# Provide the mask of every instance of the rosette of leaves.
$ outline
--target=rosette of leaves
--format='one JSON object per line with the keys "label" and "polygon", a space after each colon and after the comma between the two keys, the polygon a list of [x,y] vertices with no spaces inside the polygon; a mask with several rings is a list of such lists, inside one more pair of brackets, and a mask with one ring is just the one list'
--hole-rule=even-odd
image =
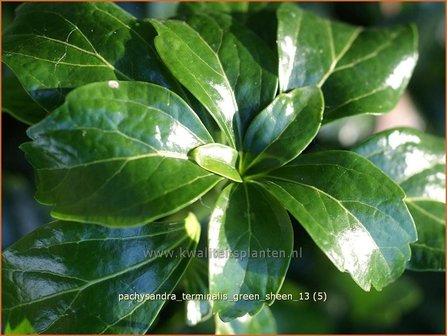
{"label": "rosette of leaves", "polygon": [[[366,29],[323,19],[292,4],[266,6],[259,4],[182,4],[179,18],[172,20],[138,20],[112,3],[85,3],[29,3],[21,5],[3,37],[3,62],[15,73],[14,88],[3,85],[7,112],[32,125],[27,132],[31,141],[20,146],[37,173],[37,201],[53,207],[52,215],[57,221],[46,224],[3,251],[3,316],[8,332],[67,333],[146,333],[163,305],[164,300],[118,301],[119,293],[172,293],[187,267],[192,255],[185,256],[181,250],[195,251],[201,230],[193,214],[194,204],[213,188],[220,190],[208,224],[208,248],[213,252],[208,259],[208,274],[189,273],[187,278],[196,290],[215,295],[225,293],[230,299],[188,303],[190,321],[199,322],[211,310],[218,320],[218,332],[274,332],[274,320],[267,307],[274,302],[264,297],[280,290],[288,268],[293,245],[292,215],[339,270],[347,273],[366,292],[372,287],[379,290],[396,280],[407,268],[444,270],[444,198],[444,142],[411,130],[394,130],[377,135],[353,151],[305,151],[324,123],[358,114],[382,114],[394,107],[408,82],[417,59],[417,32],[411,25],[377,29]],[[255,22],[266,10],[277,13],[265,24],[274,30],[265,33]],[[414,172],[407,159],[428,160]],[[276,251],[279,256],[265,256],[266,251]],[[256,299],[231,300],[246,295]]]}

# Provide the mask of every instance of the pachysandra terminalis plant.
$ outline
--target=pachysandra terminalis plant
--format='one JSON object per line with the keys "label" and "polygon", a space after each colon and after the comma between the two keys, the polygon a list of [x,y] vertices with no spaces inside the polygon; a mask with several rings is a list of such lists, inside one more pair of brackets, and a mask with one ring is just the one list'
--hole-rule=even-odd
{"label": "pachysandra terminalis plant", "polygon": [[[3,318],[7,332],[68,333],[146,333],[165,303],[159,295],[172,293],[177,286],[184,292],[209,294],[210,301],[187,301],[188,323],[197,323],[214,314],[218,333],[262,331],[276,332],[266,295],[279,292],[288,268],[293,245],[293,227],[289,216],[293,216],[339,270],[348,273],[363,290],[381,289],[396,280],[406,270],[445,270],[445,251],[445,144],[442,140],[409,128],[391,129],[372,137],[352,150],[305,151],[323,125],[338,119],[361,114],[381,114],[393,109],[407,84],[417,60],[417,33],[414,25],[366,29],[324,19],[291,4],[204,3],[182,4],[175,20],[136,19],[112,3],[26,3],[17,8],[16,17],[3,35],[3,62],[16,76],[4,81],[4,110],[32,126],[27,130],[31,141],[20,146],[37,173],[37,201],[53,206],[52,215],[56,220],[30,233],[3,252]],[[210,253],[207,261],[194,256],[199,240],[201,226],[195,215],[196,206],[211,189],[218,193],[209,219],[207,249],[226,253]],[[261,300],[218,300],[223,292],[230,298],[237,294],[258,294]],[[119,294],[154,294],[151,300],[120,300]],[[267,250],[287,252],[280,258],[252,257]],[[235,258],[231,252],[246,253],[244,258]]]}

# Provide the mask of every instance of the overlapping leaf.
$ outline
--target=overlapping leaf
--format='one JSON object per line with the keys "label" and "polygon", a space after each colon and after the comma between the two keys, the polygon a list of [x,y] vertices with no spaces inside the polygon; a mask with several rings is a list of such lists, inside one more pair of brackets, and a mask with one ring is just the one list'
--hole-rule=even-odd
{"label": "overlapping leaf", "polygon": [[178,13],[181,15],[188,15],[209,12],[219,12],[231,15],[235,20],[237,22],[247,27],[258,35],[267,45],[273,51],[276,41],[277,21],[274,14],[281,3],[269,2],[180,2],[178,9]]}
{"label": "overlapping leaf", "polygon": [[234,148],[217,143],[213,143],[200,146],[195,148],[189,152],[189,157],[197,163],[198,165],[207,170],[236,182],[242,182],[241,176],[236,168],[236,164],[238,159],[238,153]]}
{"label": "overlapping leaf", "polygon": [[200,225],[192,214],[182,222],[172,223],[153,223],[126,229],[107,228],[99,225],[56,221],[41,227],[7,249],[3,253],[2,271],[3,301],[3,321],[7,322],[11,329],[26,322],[34,332],[49,334],[85,333],[108,334],[143,334],[147,331],[165,302],[158,299],[145,300],[120,298],[120,294],[160,294],[172,292],[188,264],[189,258],[182,256],[183,251],[195,251],[200,233]]}
{"label": "overlapping leaf", "polygon": [[284,93],[278,96],[268,107],[258,114],[251,124],[247,131],[244,141],[244,158],[242,166],[243,170],[246,174],[250,174],[268,171],[278,168],[297,157],[309,144],[318,132],[321,123],[323,108],[323,98],[320,90],[316,87],[306,87],[296,89],[288,93]]}
{"label": "overlapping leaf", "polygon": [[188,20],[189,25],[178,21],[153,22],[159,34],[155,41],[157,50],[164,61],[179,81],[207,108],[226,135],[230,145],[240,144],[242,136],[248,124],[254,116],[272,100],[277,91],[277,79],[275,67],[275,56],[254,33],[243,27],[238,25],[231,16],[217,13],[203,13],[191,16]]}
{"label": "overlapping leaf", "polygon": [[280,6],[277,12],[278,20],[278,45],[280,90],[284,92],[299,87],[314,85],[321,86],[334,69],[340,59],[349,48],[360,32],[360,29],[346,24],[330,21],[309,12],[301,10],[295,3],[285,3]]}
{"label": "overlapping leaf", "polygon": [[151,39],[155,33],[149,22],[138,22],[135,18],[111,2],[81,2],[79,3],[25,3],[18,8],[15,19],[3,36],[3,61],[13,70],[24,87],[34,99],[51,110],[63,102],[64,95],[69,90],[88,83],[107,80],[141,80],[155,83],[178,90],[178,85],[160,61],[151,43]]}
{"label": "overlapping leaf", "polygon": [[271,180],[262,183],[303,226],[321,249],[340,270],[349,272],[358,285],[368,291],[372,285],[379,290],[401,275],[411,255],[409,244],[417,239],[414,223],[403,200],[405,195],[395,183],[370,162],[355,153],[342,151],[328,151],[300,156],[290,164],[271,173]]}
{"label": "overlapping leaf", "polygon": [[[265,10],[277,7],[264,4],[182,4],[188,22],[147,20],[140,22],[111,3],[50,4],[23,4],[4,38],[3,58],[33,99],[50,110],[61,104],[70,89],[64,104],[28,132],[33,141],[22,146],[28,159],[37,170],[39,202],[54,205],[53,217],[77,222],[51,222],[4,252],[4,276],[8,290],[3,292],[8,330],[30,330],[46,333],[145,333],[164,303],[160,300],[144,302],[124,301],[104,308],[103,299],[124,292],[171,293],[189,261],[175,256],[146,255],[146,251],[171,252],[196,249],[200,226],[191,216],[183,223],[147,223],[176,212],[194,202],[224,178],[241,183],[228,185],[219,197],[209,224],[209,281],[211,294],[227,294],[230,300],[212,302],[213,312],[218,314],[216,333],[276,332],[265,294],[279,292],[289,263],[294,238],[287,210],[295,216],[338,269],[349,272],[362,289],[382,288],[400,276],[410,258],[410,244],[417,239],[413,221],[404,202],[402,190],[374,165],[355,153],[335,151],[298,156],[317,134],[325,108],[324,122],[360,113],[384,113],[393,107],[406,86],[417,58],[415,29],[411,26],[382,29],[363,29],[329,21],[303,11],[293,4],[280,4],[276,17],[265,21]],[[377,136],[357,149],[398,182],[408,195],[407,204],[418,225],[419,241],[412,245],[414,256],[408,267],[415,269],[445,269],[444,213],[445,201],[445,145],[424,135],[400,130]],[[211,307],[208,301],[191,300],[187,304],[187,322],[196,324],[209,316]],[[277,24],[280,95],[276,97],[278,82],[275,56],[263,41],[271,41],[271,24]],[[203,121],[208,118],[200,110],[205,107],[214,120],[207,120],[208,131],[191,107],[164,85],[192,100]],[[21,114],[9,111],[30,123],[40,120],[44,112],[25,108]],[[201,277],[185,277],[189,291],[208,292]],[[216,122],[229,146],[215,143],[209,132]],[[259,295],[259,299],[236,299],[239,294]],[[151,44],[156,33],[155,44],[164,66]],[[106,226],[135,226],[139,227],[115,229]],[[183,92],[176,80],[191,92]]]}
{"label": "overlapping leaf", "polygon": [[37,171],[38,181],[37,199],[46,204],[54,204],[53,216],[60,219],[77,220],[116,226],[139,224],[172,213],[193,202],[216,184],[221,178],[204,170],[188,159],[188,151],[213,140],[192,110],[177,96],[167,89],[150,83],[110,81],[92,84],[78,88],[68,95],[66,103],[40,123],[29,129],[28,135],[35,141],[21,145],[27,157]]}
{"label": "overlapping leaf", "polygon": [[326,105],[324,121],[328,122],[352,115],[366,113],[384,113],[390,111],[396,104],[407,84],[417,60],[417,33],[414,26],[402,26],[394,28],[374,29],[362,29],[323,19],[311,13],[301,10],[294,4],[287,3],[281,5],[277,12],[278,25],[279,78],[281,91],[287,91],[294,88],[311,85],[321,86],[324,93]]}
{"label": "overlapping leaf", "polygon": [[24,123],[31,125],[43,119],[47,115],[47,111],[37,104],[24,89],[18,80],[14,75],[2,78],[2,110],[8,113]]}
{"label": "overlapping leaf", "polygon": [[428,135],[416,130],[404,128],[399,128],[386,131],[373,136],[362,144],[355,148],[356,152],[366,157],[400,185],[407,195],[406,202],[415,222],[418,233],[418,241],[412,244],[412,257],[408,265],[409,269],[424,270],[445,270],[445,142],[441,139]]}
{"label": "overlapping leaf", "polygon": [[151,20],[157,31],[158,35],[155,39],[156,48],[163,61],[179,81],[208,109],[220,128],[224,133],[230,145],[234,147],[235,143],[235,134],[234,119],[238,109],[234,94],[231,86],[217,54],[196,31],[184,22],[171,20],[160,22],[162,21]]}
{"label": "overlapping leaf", "polygon": [[272,101],[277,91],[276,58],[274,54],[259,37],[246,28],[239,25],[237,21],[230,16],[213,12],[195,14],[187,19],[187,23],[194,28],[217,54],[234,93],[238,107],[239,118],[241,123],[239,132],[243,134],[246,128],[255,115]]}
{"label": "overlapping leaf", "polygon": [[[209,263],[210,285],[210,294],[226,293],[229,300],[214,301],[213,306],[213,311],[219,314],[220,319],[227,322],[235,318],[248,314],[253,315],[259,312],[265,304],[271,304],[272,300],[267,300],[266,295],[270,293],[277,293],[282,285],[290,260],[293,243],[293,234],[290,220],[286,212],[275,199],[263,190],[252,184],[229,185],[224,189],[217,202],[209,223],[209,247],[211,251]],[[235,299],[235,295],[248,294],[259,295],[259,299],[250,300],[242,299]]]}

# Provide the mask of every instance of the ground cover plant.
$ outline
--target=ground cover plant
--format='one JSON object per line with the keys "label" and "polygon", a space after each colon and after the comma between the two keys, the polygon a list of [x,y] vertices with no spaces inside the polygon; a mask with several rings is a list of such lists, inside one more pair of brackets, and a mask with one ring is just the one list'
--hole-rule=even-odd
{"label": "ground cover plant", "polygon": [[[208,294],[209,300],[186,299],[188,322],[194,325],[214,315],[217,333],[276,332],[269,308],[284,281],[294,246],[291,217],[295,218],[338,270],[348,273],[362,290],[381,289],[397,280],[406,269],[422,271],[445,270],[445,141],[409,128],[391,129],[375,135],[350,150],[317,151],[311,145],[321,126],[336,120],[362,114],[381,114],[392,110],[403,93],[417,61],[417,31],[413,25],[368,29],[328,20],[300,9],[296,4],[182,4],[174,20],[136,19],[113,3],[25,3],[18,8],[14,22],[4,31],[2,61],[17,76],[4,86],[4,110],[31,126],[27,133],[31,140],[20,147],[37,173],[37,201],[51,206],[55,221],[42,226],[3,251],[3,319],[8,333],[146,333],[178,285],[186,293]],[[207,223],[202,222],[203,203],[208,196],[212,203]],[[194,255],[199,243],[210,252],[207,260]],[[135,293],[149,295],[143,298],[129,299]],[[279,252],[274,256],[264,256],[267,251]]]}

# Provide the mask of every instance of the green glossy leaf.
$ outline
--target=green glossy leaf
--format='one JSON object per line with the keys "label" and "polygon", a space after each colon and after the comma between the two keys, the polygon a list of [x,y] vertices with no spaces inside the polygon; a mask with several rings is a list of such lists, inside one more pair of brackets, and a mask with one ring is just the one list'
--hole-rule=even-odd
{"label": "green glossy leaf", "polygon": [[183,100],[165,88],[150,83],[108,81],[110,82],[89,84],[73,91],[67,97],[66,103],[41,122],[28,130],[28,135],[35,141],[21,145],[28,159],[37,171],[38,183],[37,199],[42,203],[55,205],[52,215],[59,219],[83,221],[115,226],[136,225],[173,213],[196,200],[214,186],[221,178],[204,170],[189,160],[187,154],[191,149],[212,141],[210,136],[198,118]]}
{"label": "green glossy leaf", "polygon": [[[213,312],[218,313],[221,320],[227,322],[235,318],[248,314],[253,315],[259,312],[265,304],[271,305],[273,300],[268,298],[267,294],[278,292],[281,286],[288,268],[293,244],[293,230],[287,213],[276,200],[263,190],[253,184],[231,184],[224,189],[218,199],[209,223],[209,246],[211,253],[209,261],[210,293],[217,295],[224,293],[228,295],[228,300],[216,300],[213,304]],[[260,297],[241,297],[237,295],[257,295]]]}
{"label": "green glossy leaf", "polygon": [[358,153],[366,157],[400,185],[407,195],[406,202],[415,222],[418,233],[418,241],[412,245],[412,258],[407,267],[416,270],[445,270],[445,144],[444,140],[413,129],[399,128],[382,132],[371,137],[354,149]]}
{"label": "green glossy leaf", "polygon": [[417,239],[414,223],[403,200],[405,195],[395,183],[368,160],[352,152],[340,151],[327,151],[299,156],[295,161],[271,173],[270,181],[265,181],[261,184],[275,196],[288,211],[300,222],[316,243],[335,265],[342,271],[348,272],[360,287],[368,291],[372,285],[379,290],[395,280],[401,275],[411,255],[409,244]]}
{"label": "green glossy leaf", "polygon": [[339,60],[349,48],[359,33],[361,29],[346,24],[330,21],[310,12],[301,10],[295,3],[284,3],[277,9],[278,25],[278,45],[280,90],[284,92],[299,87],[315,85],[321,85],[333,70]]}
{"label": "green glossy leaf", "polygon": [[232,148],[218,143],[213,143],[200,146],[195,148],[189,153],[189,157],[198,164],[198,165],[207,170],[237,182],[243,182],[235,166],[238,158],[238,152]]}
{"label": "green glossy leaf", "polygon": [[47,115],[47,111],[37,104],[24,89],[15,75],[2,78],[2,110],[8,113],[20,121],[25,123],[31,125],[43,119]]}
{"label": "green glossy leaf", "polygon": [[216,325],[216,335],[241,334],[277,334],[276,323],[274,317],[268,307],[264,307],[259,313],[254,316],[246,315],[228,322],[222,322],[219,318],[215,317]]}
{"label": "green glossy leaf", "polygon": [[228,14],[234,17],[235,21],[249,28],[261,38],[262,38],[267,45],[272,46],[276,44],[276,39],[277,21],[275,17],[276,10],[279,6],[279,3],[271,2],[180,2],[178,8],[178,13],[181,15],[188,15],[206,12],[220,12]]}
{"label": "green glossy leaf", "polygon": [[[110,228],[98,225],[56,221],[41,227],[17,242],[3,252],[2,272],[3,286],[3,319],[8,321],[13,328],[27,318],[35,331],[47,334],[63,334],[74,333],[94,334],[145,333],[166,301],[154,296],[172,292],[190,260],[182,251],[195,251],[200,233],[200,225],[192,214],[182,222],[172,223],[152,223],[133,228],[122,229]],[[126,298],[125,294],[154,294],[146,300]]]}
{"label": "green glossy leaf", "polygon": [[246,128],[255,115],[272,101],[277,91],[276,59],[274,54],[257,35],[239,24],[237,20],[228,15],[211,12],[201,12],[187,19],[187,23],[200,34],[207,43],[217,54],[234,93],[238,107],[239,118],[241,122],[239,132],[243,134]]}
{"label": "green glossy leaf", "polygon": [[2,40],[3,60],[15,73],[24,87],[34,99],[49,109],[53,109],[61,103],[68,90],[88,83],[107,80],[141,80],[155,83],[168,87],[178,89],[178,85],[160,61],[151,42],[155,34],[153,27],[147,22],[140,22],[113,3],[103,2],[80,2],[78,3],[25,3],[18,8],[15,19],[5,32]]}
{"label": "green glossy leaf", "polygon": [[393,28],[373,29],[366,30],[361,33],[344,56],[337,64],[334,70],[322,87],[325,98],[326,106],[324,121],[326,123],[341,118],[359,114],[383,114],[394,108],[407,85],[417,61],[418,56],[417,49],[417,35],[416,26],[407,25]]}
{"label": "green glossy leaf", "polygon": [[446,218],[445,214],[446,204],[441,202],[420,199],[422,200],[407,200],[406,202],[415,222],[418,234],[418,241],[411,245],[412,253],[412,257],[407,266],[408,269],[422,271],[445,271],[445,234]]}
{"label": "green glossy leaf", "polygon": [[151,20],[159,35],[155,39],[155,46],[161,58],[177,79],[208,109],[220,128],[225,134],[230,145],[234,147],[235,143],[234,122],[234,117],[238,110],[237,104],[235,98],[231,85],[227,77],[217,54],[196,31],[184,22],[171,20],[160,22],[162,21]]}
{"label": "green glossy leaf", "polygon": [[379,133],[374,135],[352,150],[367,158],[382,170],[403,188],[409,198],[423,197],[445,203],[445,140],[435,137],[414,129],[406,128],[396,128]]}
{"label": "green glossy leaf", "polygon": [[327,20],[298,8],[295,4],[287,3],[281,5],[277,12],[278,22],[279,79],[281,92],[298,87],[313,85],[322,86],[326,104],[324,123],[341,118],[359,114],[371,113],[376,114],[388,112],[394,107],[406,87],[417,60],[417,32],[415,26],[402,26],[391,28],[373,29],[363,29]]}
{"label": "green glossy leaf", "polygon": [[275,169],[294,159],[306,148],[317,133],[320,127],[323,109],[323,98],[320,89],[316,87],[305,87],[296,89],[288,93],[284,93],[278,96],[269,106],[256,116],[247,131],[244,141],[243,172],[251,173]]}

